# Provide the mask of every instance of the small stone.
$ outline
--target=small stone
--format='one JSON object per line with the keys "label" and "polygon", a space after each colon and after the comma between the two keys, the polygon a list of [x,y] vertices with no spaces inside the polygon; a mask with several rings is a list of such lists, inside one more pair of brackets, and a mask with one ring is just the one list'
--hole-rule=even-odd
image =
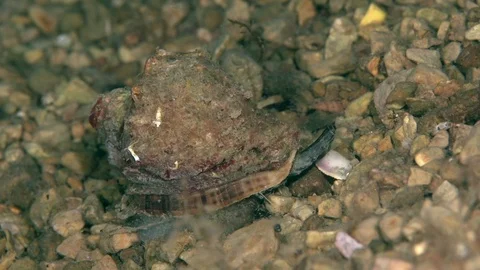
{"label": "small stone", "polygon": [[86,250],[87,249],[85,239],[81,232],[79,232],[72,235],[67,238],[58,246],[56,250],[60,255],[73,259],[75,259],[80,251],[82,250]]}
{"label": "small stone", "polygon": [[82,14],[78,12],[68,12],[63,15],[61,20],[60,23],[60,29],[64,32],[68,32],[81,28],[84,23],[84,20]]}
{"label": "small stone", "polygon": [[428,146],[430,147],[434,147],[445,148],[449,145],[449,135],[448,131],[444,130],[441,130],[434,136]]}
{"label": "small stone", "polygon": [[459,155],[459,162],[465,165],[469,163],[469,159],[471,159],[475,156],[480,155],[480,122],[478,122],[473,128],[470,133],[466,140],[462,150]]}
{"label": "small stone", "polygon": [[296,9],[298,20],[298,24],[301,26],[305,25],[308,21],[315,17],[317,13],[314,4],[312,0],[300,0],[298,1],[297,1],[295,9]]}
{"label": "small stone", "polygon": [[270,263],[267,267],[266,270],[292,270],[293,268],[286,260],[280,259],[276,259]]}
{"label": "small stone", "polygon": [[457,64],[464,68],[470,68],[474,67],[476,68],[480,67],[480,44],[478,44],[472,43],[463,49],[458,57],[456,61]]}
{"label": "small stone", "polygon": [[313,194],[320,195],[327,193],[330,193],[330,185],[328,181],[322,173],[316,168],[312,168],[302,177],[296,181],[291,184],[290,189],[292,193],[295,197],[307,197]]}
{"label": "small stone", "polygon": [[427,185],[431,183],[433,177],[432,173],[429,172],[416,167],[411,167],[410,170],[410,175],[408,179],[408,186]]}
{"label": "small stone", "polygon": [[50,189],[44,192],[38,196],[36,198],[30,209],[30,218],[36,228],[43,228],[48,222],[52,209],[61,201],[55,189]]}
{"label": "small stone", "polygon": [[480,24],[476,24],[478,25],[475,25],[466,31],[465,36],[466,39],[469,40],[480,40]]}
{"label": "small stone", "polygon": [[35,92],[43,95],[54,91],[56,86],[60,83],[60,78],[55,74],[46,69],[40,68],[41,69],[36,69],[29,75],[28,79],[28,83],[31,89]]}
{"label": "small stone", "polygon": [[439,69],[434,68],[424,64],[418,64],[417,66],[409,76],[407,80],[412,81],[418,84],[423,84],[429,87],[433,88],[435,87],[442,82],[447,81],[448,79],[447,75],[442,71]]}
{"label": "small stone", "polygon": [[78,210],[69,210],[67,211],[63,211],[56,214],[52,219],[50,223],[54,231],[63,236],[63,237],[67,237],[81,231],[85,224],[80,211]]}
{"label": "small stone", "polygon": [[456,159],[446,159],[444,162],[440,171],[440,176],[444,179],[449,181],[454,184],[458,186],[462,184],[465,176],[465,169],[460,165]]}
{"label": "small stone", "polygon": [[448,19],[448,14],[433,8],[422,8],[417,11],[416,16],[417,18],[421,18],[426,20],[430,25],[437,29],[439,28],[440,24],[444,21]]}
{"label": "small stone", "polygon": [[392,142],[391,137],[387,135],[383,139],[378,142],[378,150],[381,152],[385,152],[393,149],[393,145]]}
{"label": "small stone", "polygon": [[410,149],[413,141],[416,135],[417,129],[417,124],[413,116],[409,114],[405,114],[403,118],[402,119],[402,125],[398,128],[396,129],[393,138],[400,142],[401,147],[405,148],[406,149]]}
{"label": "small stone", "polygon": [[289,215],[287,215],[283,217],[279,224],[281,229],[280,234],[283,235],[287,235],[293,232],[299,231],[302,226],[303,222],[300,220]]}
{"label": "small stone", "polygon": [[282,215],[288,213],[292,207],[292,206],[296,200],[292,197],[281,196],[272,194],[268,196],[267,197],[267,201],[266,205],[265,205],[268,211],[273,214],[278,214]]}
{"label": "small stone", "polygon": [[461,208],[462,204],[460,200],[458,188],[453,185],[448,181],[443,181],[443,183],[437,188],[433,194],[432,199],[433,203],[437,205],[442,206],[451,210],[456,213],[460,213]]}
{"label": "small stone", "polygon": [[163,262],[157,262],[152,265],[151,270],[173,270],[174,268],[173,266],[167,263]]}
{"label": "small stone", "polygon": [[383,139],[383,135],[379,133],[371,133],[362,136],[356,140],[353,144],[353,148],[355,152],[359,154],[362,160],[372,156],[376,154],[378,147],[378,143]]}
{"label": "small stone", "polygon": [[454,95],[459,91],[461,90],[461,85],[455,80],[448,80],[450,81],[442,82],[441,82],[434,90],[435,95],[443,97],[447,97],[446,98]]}
{"label": "small stone", "polygon": [[83,250],[83,249],[79,251],[75,259],[77,261],[97,261],[101,259],[104,255],[99,249],[91,250]]}
{"label": "small stone", "polygon": [[[14,261],[13,264],[8,267],[8,270],[34,270],[39,269],[37,263],[33,260],[28,257],[22,257],[24,258],[19,258]],[[2,267],[5,267],[6,265],[6,256],[4,255],[5,256],[3,260],[2,258]]]}
{"label": "small stone", "polygon": [[387,257],[377,256],[374,262],[374,264],[373,269],[380,270],[400,269],[405,270],[413,270],[416,268],[415,267],[412,263],[402,259],[398,258],[393,258]]}
{"label": "small stone", "polygon": [[408,241],[414,241],[416,238],[422,236],[425,231],[425,224],[422,219],[418,217],[413,217],[409,222],[404,225],[402,229],[402,233]]}
{"label": "small stone", "polygon": [[360,26],[366,26],[376,24],[382,24],[385,20],[388,14],[374,3],[371,3],[367,11],[364,16],[360,22]]}
{"label": "small stone", "polygon": [[55,103],[56,106],[59,107],[69,103],[76,102],[76,103],[89,105],[94,103],[98,97],[98,93],[91,88],[87,83],[78,78],[74,78],[66,84],[61,87],[60,93]]}
{"label": "small stone", "polygon": [[96,225],[102,223],[103,219],[104,211],[103,206],[96,194],[91,194],[87,196],[87,197],[84,201],[82,207],[81,207],[84,218],[85,216],[85,221],[90,224]]}
{"label": "small stone", "polygon": [[57,19],[49,13],[45,11],[45,10],[38,6],[33,6],[29,8],[29,15],[32,19],[36,26],[43,32],[48,34],[51,33],[55,32],[57,23]]}
{"label": "small stone", "polygon": [[101,240],[100,238],[99,246],[101,250],[107,253],[116,253],[120,251],[128,248],[140,240],[137,233],[129,233],[125,232],[123,233],[117,233],[105,235],[102,235]]}
{"label": "small stone", "polygon": [[[182,232],[178,232],[173,235],[165,242],[160,246],[164,254],[161,257],[168,262],[173,263],[188,246],[195,244],[195,238],[193,234],[189,232],[186,231]],[[136,236],[135,242],[139,240]],[[273,226],[272,229],[273,231]]]}
{"label": "small stone", "polygon": [[326,200],[322,202],[318,205],[318,215],[330,218],[340,218],[342,215],[342,207],[341,202],[335,199],[331,198]]}
{"label": "small stone", "polygon": [[314,214],[315,212],[314,208],[310,205],[300,200],[296,200],[291,209],[291,214],[295,217],[303,221],[304,221]]}
{"label": "small stone", "polygon": [[388,241],[391,242],[398,242],[400,239],[402,235],[402,228],[404,223],[404,219],[399,215],[389,212],[383,216],[379,222],[379,226],[380,232],[383,238]]}
{"label": "small stone", "polygon": [[400,82],[395,85],[395,87],[393,90],[389,95],[386,101],[386,107],[390,109],[400,109],[404,107],[406,99],[413,96],[417,88],[416,84],[412,82]]}
{"label": "small stone", "polygon": [[90,66],[92,61],[91,60],[88,54],[87,54],[83,52],[78,52],[74,51],[69,54],[65,60],[65,64],[71,69],[75,70],[79,70],[86,67]]}
{"label": "small stone", "polygon": [[365,246],[368,246],[371,241],[375,240],[380,239],[380,236],[377,229],[377,226],[379,218],[374,216],[361,221],[359,224],[358,223],[352,231],[351,234],[352,237]]}
{"label": "small stone", "polygon": [[422,186],[406,186],[396,190],[394,195],[391,201],[390,202],[389,208],[392,209],[399,209],[411,207],[411,206],[420,201],[423,200],[424,196],[424,187]]}
{"label": "small stone", "polygon": [[295,14],[289,12],[287,12],[278,16],[276,16],[272,19],[268,20],[262,25],[264,30],[262,36],[266,40],[278,44],[284,44],[285,41],[291,37],[293,37],[295,33],[296,23],[295,24],[296,18]]}
{"label": "small stone", "polygon": [[373,92],[367,92],[358,98],[354,100],[349,104],[345,110],[345,117],[359,117],[366,113],[368,109],[368,107],[373,98]]}
{"label": "small stone", "polygon": [[24,58],[26,62],[30,64],[34,64],[42,60],[44,56],[44,53],[42,49],[32,49],[34,50],[29,50],[24,53]]}
{"label": "small stone", "polygon": [[307,231],[306,234],[306,246],[313,249],[324,248],[328,246],[330,246],[334,244],[337,231]]}
{"label": "small stone", "polygon": [[458,235],[458,233],[462,233],[462,229],[463,223],[461,216],[457,213],[454,212],[449,209],[439,206],[432,206],[432,202],[429,200],[425,200],[419,215],[426,221],[426,223],[430,226],[439,231],[439,233],[450,235]]}
{"label": "small stone", "polygon": [[91,156],[85,153],[79,152],[67,152],[62,156],[61,161],[62,165],[76,173],[80,175],[86,175],[91,170],[93,165],[93,161]]}
{"label": "small stone", "polygon": [[346,233],[344,232],[338,232],[336,236],[335,243],[335,245],[341,254],[348,259],[350,259],[355,251],[360,249],[364,246],[361,244],[352,237]]}
{"label": "small stone", "polygon": [[329,35],[326,41],[325,48],[325,59],[329,59],[341,53],[347,52],[351,52],[352,43],[357,39],[357,35],[356,26],[346,17],[339,17],[334,20],[329,32]]}
{"label": "small stone", "polygon": [[266,219],[262,219],[246,227],[242,228],[227,236],[223,246],[225,253],[225,257],[230,267],[235,268],[241,267],[247,269],[253,269],[254,266],[261,267],[274,258],[279,245],[278,239],[275,237],[274,228],[274,222]]}
{"label": "small stone", "polygon": [[153,45],[148,43],[143,43],[136,46],[137,47],[130,48],[123,46],[122,46],[118,49],[119,59],[124,63],[129,63],[133,62],[138,61],[147,57],[154,52],[154,48],[155,49]]}
{"label": "small stone", "polygon": [[443,60],[446,65],[451,64],[451,63],[456,61],[460,54],[462,50],[462,46],[461,43],[457,42],[449,42],[442,50],[442,56]]}
{"label": "small stone", "polygon": [[434,160],[441,159],[445,158],[445,153],[443,149],[438,147],[428,147],[422,149],[416,154],[415,155],[415,161],[418,166],[422,167],[430,162]]}
{"label": "small stone", "polygon": [[351,71],[354,70],[357,64],[355,57],[350,50],[346,52],[339,53],[333,57],[322,61],[317,61],[310,63],[306,66],[306,70],[312,77],[317,78],[323,78],[332,75],[342,75]]}
{"label": "small stone", "polygon": [[101,260],[97,261],[93,267],[90,269],[95,270],[117,270],[118,268],[115,262],[111,256],[107,255],[105,255]]}
{"label": "small stone", "polygon": [[450,130],[450,132],[452,140],[452,153],[457,155],[457,154],[461,153],[464,147],[465,143],[469,137],[470,133],[473,128],[473,127],[468,125],[462,124],[458,124],[453,126]]}
{"label": "small stone", "polygon": [[412,143],[410,150],[410,155],[413,156],[417,153],[422,149],[427,147],[429,145],[430,141],[429,137],[425,135],[420,135],[416,137],[415,138]]}
{"label": "small stone", "polygon": [[295,55],[295,59],[296,63],[301,70],[308,72],[308,71],[310,67],[316,65],[314,64],[323,60],[323,55],[321,51],[314,51],[302,49],[296,51]]}
{"label": "small stone", "polygon": [[437,68],[438,69],[442,68],[442,64],[440,60],[440,53],[436,50],[421,49],[415,48],[411,48],[406,50],[406,54],[407,58],[417,63],[418,64],[424,64],[433,68]]}

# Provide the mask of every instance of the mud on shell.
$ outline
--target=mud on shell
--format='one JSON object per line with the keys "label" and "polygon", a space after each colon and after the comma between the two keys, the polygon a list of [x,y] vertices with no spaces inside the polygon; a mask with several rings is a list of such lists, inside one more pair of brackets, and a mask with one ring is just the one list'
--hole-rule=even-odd
{"label": "mud on shell", "polygon": [[97,128],[100,139],[106,146],[110,163],[120,168],[129,181],[128,202],[139,211],[151,214],[165,214],[182,215],[186,213],[194,214],[225,207],[252,195],[278,185],[291,173],[297,174],[307,167],[311,166],[318,156],[326,153],[333,137],[333,127],[324,133],[310,148],[297,155],[300,130],[295,123],[282,122],[274,113],[264,110],[258,110],[245,92],[217,65],[209,60],[208,54],[199,51],[188,53],[170,53],[159,49],[155,55],[148,59],[141,79],[130,89],[120,88],[106,94],[99,98],[92,110],[90,118],[92,125]]}

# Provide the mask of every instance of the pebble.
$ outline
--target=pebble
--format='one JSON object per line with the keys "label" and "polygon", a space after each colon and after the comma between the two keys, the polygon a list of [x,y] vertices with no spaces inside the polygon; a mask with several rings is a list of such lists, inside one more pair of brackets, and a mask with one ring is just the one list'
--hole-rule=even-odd
{"label": "pebble", "polygon": [[449,145],[449,135],[448,131],[444,130],[441,130],[433,137],[428,146],[430,147],[434,147],[445,148]]}
{"label": "pebble", "polygon": [[408,114],[405,114],[402,118],[402,125],[397,128],[394,133],[393,138],[399,142],[401,147],[405,149],[410,149],[417,132],[417,123],[415,119],[412,115]]}
{"label": "pebble", "polygon": [[402,230],[404,222],[404,220],[400,215],[389,212],[388,213],[382,216],[380,220],[378,225],[380,230],[381,235],[386,241],[391,242],[398,242],[400,239],[402,235]]}
{"label": "pebble", "polygon": [[312,77],[317,78],[324,78],[331,75],[341,75],[349,72],[355,69],[356,65],[356,60],[353,54],[349,51],[347,52],[339,53],[331,58],[321,61],[316,61],[311,63],[307,63],[305,69]]}
{"label": "pebble", "polygon": [[295,25],[296,17],[293,13],[287,12],[282,14],[278,14],[275,18],[270,20],[262,24],[264,30],[262,36],[267,41],[278,44],[283,44],[288,39],[294,36],[295,32]]}
{"label": "pebble", "polygon": [[434,160],[441,159],[445,158],[445,153],[443,149],[438,147],[427,147],[422,149],[415,154],[415,161],[418,166],[422,167]]}
{"label": "pebble", "polygon": [[406,57],[411,60],[417,63],[418,64],[424,64],[433,68],[437,68],[438,69],[442,68],[442,64],[440,60],[440,54],[437,50],[421,49],[415,48],[411,48],[406,50]]}
{"label": "pebble", "polygon": [[321,51],[315,50],[309,50],[301,49],[296,51],[295,55],[295,59],[296,63],[301,70],[308,72],[309,67],[310,67],[323,60],[323,55]]}
{"label": "pebble", "polygon": [[373,92],[367,92],[358,98],[354,100],[349,104],[345,110],[345,117],[359,117],[365,114],[368,110],[369,105],[371,102],[373,98]]}
{"label": "pebble", "polygon": [[308,248],[317,249],[321,248],[325,248],[334,244],[337,232],[338,231],[307,231],[306,234],[306,238],[305,243]]}
{"label": "pebble", "polygon": [[364,246],[368,246],[373,240],[381,239],[377,229],[377,225],[379,220],[379,218],[375,216],[372,216],[362,221],[355,226],[351,233],[351,236]]}
{"label": "pebble", "polygon": [[79,78],[72,78],[68,83],[61,86],[59,90],[60,94],[55,102],[55,106],[59,107],[74,102],[81,104],[91,105],[95,102],[99,95],[96,91],[92,89],[89,85]]}
{"label": "pebble", "polygon": [[306,220],[315,213],[314,207],[300,200],[296,200],[291,209],[291,214],[302,221]]}
{"label": "pebble", "polygon": [[121,233],[115,233],[106,235],[102,235],[99,242],[99,248],[103,251],[107,253],[116,253],[122,250],[129,248],[140,240],[137,233],[119,232]]}
{"label": "pebble", "polygon": [[283,196],[271,194],[267,196],[267,202],[265,205],[268,211],[273,214],[277,214],[282,215],[288,213],[292,207],[295,201],[294,197],[288,196]]}
{"label": "pebble", "polygon": [[313,194],[320,195],[327,193],[330,193],[330,185],[328,181],[322,173],[316,168],[312,168],[302,177],[296,181],[291,184],[290,189],[294,197],[307,197]]}
{"label": "pebble", "polygon": [[354,141],[353,146],[354,151],[359,154],[362,160],[372,156],[376,154],[377,152],[378,147],[378,143],[383,139],[383,135],[379,133],[371,133],[362,136],[356,140]]}
{"label": "pebble", "polygon": [[287,235],[289,234],[300,230],[303,224],[303,222],[299,219],[295,218],[290,215],[287,215],[283,217],[279,224],[281,229],[280,234],[283,235]]}
{"label": "pebble", "polygon": [[457,42],[451,42],[449,43],[443,47],[442,52],[442,58],[445,65],[448,65],[456,61],[460,54],[462,50],[462,46],[461,43]]}
{"label": "pebble", "polygon": [[443,82],[436,86],[434,90],[435,95],[447,98],[452,96],[456,94],[456,93],[462,89],[461,85],[455,80],[448,80],[450,81]]}
{"label": "pebble", "polygon": [[387,13],[374,3],[371,3],[369,6],[367,11],[364,16],[361,20],[360,22],[360,26],[365,26],[377,24],[382,24],[385,20],[387,16]]}
{"label": "pebble", "polygon": [[115,262],[111,256],[107,255],[104,256],[104,257],[95,263],[95,265],[90,269],[95,270],[117,270],[118,268]]}
{"label": "pebble", "polygon": [[408,185],[411,186],[415,186],[428,185],[432,182],[433,174],[429,172],[416,167],[411,167],[410,170],[410,175],[408,178]]}
{"label": "pebble", "polygon": [[386,101],[386,107],[390,109],[400,109],[404,107],[406,103],[406,99],[413,96],[417,88],[416,84],[412,82],[400,82],[395,85],[395,86],[393,90],[388,96],[387,100]]}
{"label": "pebble", "polygon": [[432,199],[433,203],[436,205],[442,206],[451,210],[456,213],[460,213],[461,208],[462,204],[461,202],[458,188],[453,185],[448,181],[443,181],[443,183],[437,188],[433,194]]}
{"label": "pebble", "polygon": [[46,94],[54,91],[56,86],[60,83],[60,78],[55,74],[44,68],[40,68],[35,70],[28,76],[28,83],[31,89],[35,92],[39,94]]}
{"label": "pebble", "polygon": [[339,251],[345,258],[350,259],[355,251],[363,248],[364,246],[357,241],[349,235],[346,233],[341,231],[336,234],[335,245]]}
{"label": "pebble", "polygon": [[313,0],[300,0],[298,1],[297,1],[295,9],[297,13],[298,21],[299,26],[303,26],[313,18],[317,15],[316,9]]}
{"label": "pebble", "polygon": [[440,176],[444,179],[449,181],[455,185],[460,185],[462,184],[465,177],[465,171],[463,167],[459,163],[457,159],[446,159],[443,164],[442,166],[442,170],[440,170]]}
{"label": "pebble", "polygon": [[443,21],[447,20],[448,16],[448,14],[434,8],[422,8],[417,11],[416,16],[417,18],[421,18],[426,20],[431,26],[437,29],[438,29]]}
{"label": "pebble", "polygon": [[67,211],[62,211],[53,216],[50,223],[54,231],[64,237],[67,237],[81,231],[85,225],[81,212],[78,210],[69,210]]}
{"label": "pebble", "polygon": [[356,27],[347,17],[341,17],[334,20],[329,32],[330,32],[325,45],[325,59],[329,59],[339,54],[347,51],[351,51],[351,47],[353,43],[357,38],[357,34]]}
{"label": "pebble", "polygon": [[462,124],[458,124],[460,125],[455,125],[450,129],[450,133],[452,142],[452,152],[453,154],[457,154],[461,153],[473,127],[468,125]]}
{"label": "pebble", "polygon": [[65,167],[71,170],[75,173],[83,176],[84,175],[91,171],[93,164],[93,158],[88,154],[80,152],[66,152],[61,158],[61,164]]}
{"label": "pebble", "polygon": [[317,213],[319,216],[323,216],[325,217],[339,219],[342,215],[342,206],[340,201],[332,198],[330,198],[320,203],[317,208],[318,209]]}
{"label": "pebble", "polygon": [[173,266],[167,263],[163,262],[157,262],[152,265],[151,270],[173,270],[174,268]]}
{"label": "pebble", "polygon": [[458,157],[460,162],[461,163],[465,165],[469,163],[469,160],[473,158],[475,156],[480,155],[480,122],[477,122],[477,123],[472,129],[469,135],[466,139],[463,148]]}
{"label": "pebble", "polygon": [[261,267],[273,259],[278,248],[279,242],[274,233],[274,222],[266,219],[262,219],[246,227],[240,229],[229,235],[225,240],[223,247],[225,253],[225,257],[230,267],[235,268],[243,267],[246,269],[253,269],[253,267]]}
{"label": "pebble", "polygon": [[418,84],[423,84],[428,87],[433,88],[435,87],[442,82],[447,81],[448,79],[447,75],[440,70],[430,66],[423,64],[418,64],[417,66],[410,75],[408,79]]}
{"label": "pebble", "polygon": [[383,257],[378,255],[377,256],[374,262],[373,269],[380,270],[400,269],[405,270],[414,270],[415,268],[414,264],[408,261],[398,258]]}
{"label": "pebble", "polygon": [[431,201],[425,200],[419,215],[426,221],[426,223],[441,233],[454,236],[462,233],[462,221],[460,215],[451,211],[452,210],[439,206],[433,206]]}
{"label": "pebble", "polygon": [[46,11],[42,8],[38,6],[33,6],[29,8],[29,15],[37,27],[43,32],[49,34],[55,32],[57,24],[57,19],[51,14]]}
{"label": "pebble", "polygon": [[57,204],[61,202],[61,199],[55,189],[52,188],[42,193],[36,197],[30,209],[29,214],[31,220],[35,226],[35,227],[40,229],[44,227],[48,222],[51,212]]}
{"label": "pebble", "polygon": [[478,24],[474,26],[467,30],[465,34],[465,38],[468,40],[480,40],[480,24]]}
{"label": "pebble", "polygon": [[87,248],[84,236],[83,237],[82,233],[78,232],[68,237],[58,246],[56,250],[60,255],[73,259],[75,259],[81,250],[86,250]]}
{"label": "pebble", "polygon": [[460,67],[466,68],[470,68],[474,67],[476,68],[480,67],[480,44],[477,44],[473,43],[463,48],[463,49],[457,59],[456,62]]}

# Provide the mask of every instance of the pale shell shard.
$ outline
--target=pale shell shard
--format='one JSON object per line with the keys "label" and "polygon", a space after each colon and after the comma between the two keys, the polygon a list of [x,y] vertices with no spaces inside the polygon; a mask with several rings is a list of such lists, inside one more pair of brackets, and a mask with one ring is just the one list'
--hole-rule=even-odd
{"label": "pale shell shard", "polygon": [[349,160],[342,156],[341,154],[334,150],[330,150],[325,156],[316,162],[316,167],[323,173],[336,179],[345,180],[349,174],[352,169],[352,165]]}

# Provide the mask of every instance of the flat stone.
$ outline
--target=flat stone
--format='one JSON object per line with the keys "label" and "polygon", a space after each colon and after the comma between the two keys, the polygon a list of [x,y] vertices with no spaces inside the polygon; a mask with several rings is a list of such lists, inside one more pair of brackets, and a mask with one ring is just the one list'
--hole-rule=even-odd
{"label": "flat stone", "polygon": [[407,58],[417,63],[418,64],[424,64],[433,68],[435,68],[439,69],[443,66],[440,60],[440,54],[437,50],[421,49],[415,48],[411,48],[406,50],[406,54]]}
{"label": "flat stone", "polygon": [[342,215],[342,205],[340,201],[332,198],[326,200],[321,202],[318,206],[318,208],[317,215],[322,216],[330,218],[340,218]]}
{"label": "flat stone", "polygon": [[83,250],[87,250],[85,238],[82,234],[83,233],[78,232],[70,236],[63,241],[56,249],[59,254],[66,257],[73,259],[75,259],[80,251]]}
{"label": "flat stone", "polygon": [[225,253],[226,259],[230,267],[235,268],[243,267],[251,269],[254,267],[261,267],[273,259],[278,248],[279,244],[278,240],[275,236],[274,229],[274,222],[266,219],[262,219],[246,227],[242,228],[227,236],[223,246]]}
{"label": "flat stone", "polygon": [[433,176],[433,174],[429,172],[416,167],[411,167],[410,170],[410,175],[408,179],[408,186],[427,185],[431,183]]}
{"label": "flat stone", "polygon": [[67,211],[63,211],[58,213],[51,219],[50,223],[54,231],[63,236],[63,237],[67,237],[81,231],[84,227],[85,223],[79,210],[69,210]]}
{"label": "flat stone", "polygon": [[438,147],[428,147],[422,149],[418,152],[415,155],[415,161],[417,165],[421,167],[425,165],[434,160],[441,159],[445,158],[445,153],[443,149]]}

